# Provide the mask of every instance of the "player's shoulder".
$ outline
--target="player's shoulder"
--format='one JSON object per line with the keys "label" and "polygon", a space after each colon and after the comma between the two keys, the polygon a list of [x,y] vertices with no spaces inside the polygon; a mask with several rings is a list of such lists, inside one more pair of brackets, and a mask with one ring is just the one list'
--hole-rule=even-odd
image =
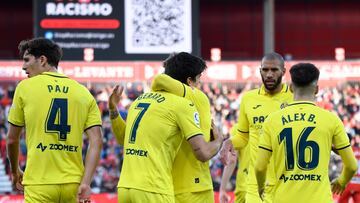
{"label": "player's shoulder", "polygon": [[194,88],[194,94],[198,99],[199,101],[208,102],[209,102],[209,99],[207,95],[202,91],[196,88]]}
{"label": "player's shoulder", "polygon": [[258,97],[262,95],[260,93],[261,89],[259,88],[255,88],[257,89],[252,89],[247,91],[243,93],[242,98],[242,100],[245,100]]}

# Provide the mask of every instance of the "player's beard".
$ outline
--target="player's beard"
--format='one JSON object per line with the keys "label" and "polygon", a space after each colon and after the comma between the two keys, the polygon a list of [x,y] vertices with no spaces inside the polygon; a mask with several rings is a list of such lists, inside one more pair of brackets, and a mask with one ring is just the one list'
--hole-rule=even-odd
{"label": "player's beard", "polygon": [[268,85],[265,80],[263,76],[262,78],[262,81],[264,85],[267,90],[272,91],[274,90],[281,84],[282,80],[282,76],[281,76],[276,79],[274,84],[272,85]]}

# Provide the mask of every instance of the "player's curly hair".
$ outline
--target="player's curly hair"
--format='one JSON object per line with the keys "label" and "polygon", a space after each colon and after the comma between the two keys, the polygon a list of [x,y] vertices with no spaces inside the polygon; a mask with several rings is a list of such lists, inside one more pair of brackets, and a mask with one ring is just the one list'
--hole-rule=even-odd
{"label": "player's curly hair", "polygon": [[182,52],[178,53],[174,53],[169,56],[163,63],[163,67],[165,68],[165,74],[166,74],[175,79],[178,80],[183,83],[187,84],[187,78],[192,78],[190,79],[194,81],[196,80],[196,76],[200,74],[207,68],[206,64],[204,60],[198,57],[185,52]]}
{"label": "player's curly hair", "polygon": [[293,65],[290,70],[291,79],[293,84],[299,87],[304,87],[309,85],[313,83],[318,81],[320,73],[317,67],[314,65],[310,63],[300,63]]}
{"label": "player's curly hair", "polygon": [[62,50],[56,43],[51,40],[43,38],[33,38],[35,39],[25,40],[21,41],[18,46],[20,59],[24,57],[23,56],[26,51],[37,58],[43,55],[44,56],[46,57],[49,64],[57,68],[59,62],[62,57]]}

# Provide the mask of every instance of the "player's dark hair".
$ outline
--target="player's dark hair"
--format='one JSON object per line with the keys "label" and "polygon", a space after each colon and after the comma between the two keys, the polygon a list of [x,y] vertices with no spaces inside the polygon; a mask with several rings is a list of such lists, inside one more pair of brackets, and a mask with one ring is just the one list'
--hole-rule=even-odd
{"label": "player's dark hair", "polygon": [[176,53],[172,54],[163,62],[163,66],[165,69],[165,74],[166,74],[175,79],[178,80],[183,83],[187,84],[187,78],[192,78],[190,79],[196,81],[196,76],[200,74],[207,68],[206,64],[204,60],[198,57],[185,52],[179,52],[181,53]]}
{"label": "player's dark hair", "polygon": [[293,84],[299,87],[303,87],[307,86],[312,83],[316,81],[318,81],[320,73],[317,67],[314,65],[310,63],[299,63],[294,65],[293,65],[290,70],[291,79]]}
{"label": "player's dark hair", "polygon": [[265,60],[277,60],[279,61],[282,68],[285,68],[284,63],[284,58],[279,54],[275,52],[270,52],[272,53],[268,53],[263,56],[262,61]]}
{"label": "player's dark hair", "polygon": [[35,56],[33,57],[38,58],[43,55],[47,58],[48,64],[57,68],[59,62],[62,56],[62,49],[54,42],[48,39],[42,38],[33,38],[35,39],[25,40],[21,41],[18,46],[19,52],[20,57],[22,58],[26,50],[29,54]]}

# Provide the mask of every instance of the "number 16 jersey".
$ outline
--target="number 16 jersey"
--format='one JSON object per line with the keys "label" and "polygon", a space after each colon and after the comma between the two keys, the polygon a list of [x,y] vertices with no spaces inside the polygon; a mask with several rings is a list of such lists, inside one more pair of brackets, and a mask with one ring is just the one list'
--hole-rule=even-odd
{"label": "number 16 jersey", "polygon": [[315,105],[314,103],[306,101],[298,101],[290,104],[285,108],[269,115],[263,126],[263,135],[260,141],[260,148],[271,151],[274,159],[275,170],[277,181],[275,184],[274,202],[305,202],[309,203],[326,202],[332,202],[332,198],[328,173],[328,168],[332,144],[337,149],[343,149],[350,146],[349,141],[342,123],[340,119],[334,114]]}

